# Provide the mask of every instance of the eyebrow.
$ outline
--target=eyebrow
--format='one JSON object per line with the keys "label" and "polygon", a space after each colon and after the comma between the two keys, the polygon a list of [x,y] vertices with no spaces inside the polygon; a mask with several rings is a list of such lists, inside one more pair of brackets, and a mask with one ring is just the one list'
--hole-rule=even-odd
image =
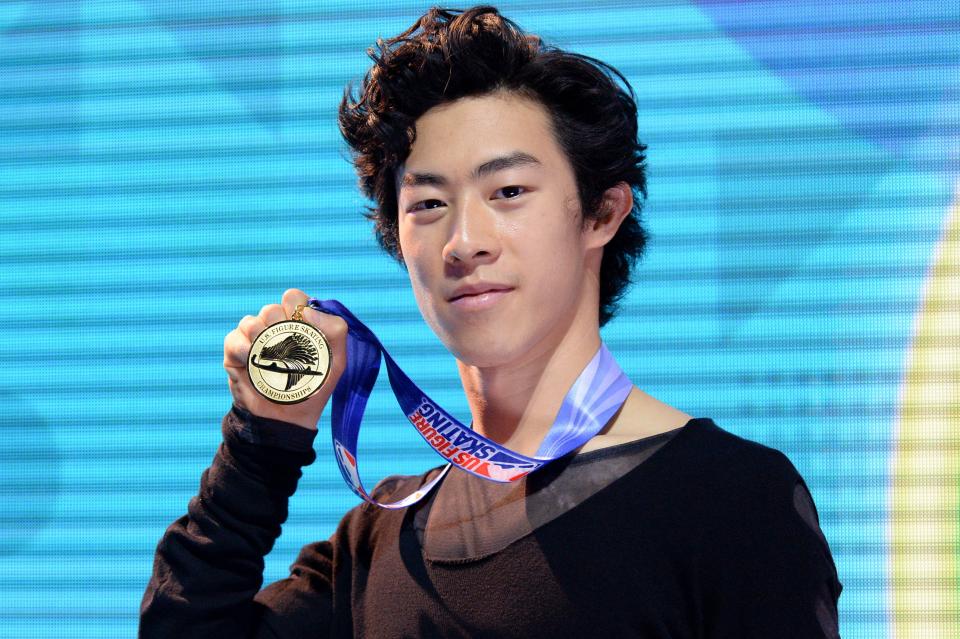
{"label": "eyebrow", "polygon": [[[532,155],[518,151],[506,155],[494,158],[475,167],[471,174],[471,178],[479,179],[499,171],[522,166],[539,165],[543,164]],[[442,186],[447,184],[448,180],[442,175],[432,173],[410,172],[404,174],[401,183],[401,187],[430,186]]]}

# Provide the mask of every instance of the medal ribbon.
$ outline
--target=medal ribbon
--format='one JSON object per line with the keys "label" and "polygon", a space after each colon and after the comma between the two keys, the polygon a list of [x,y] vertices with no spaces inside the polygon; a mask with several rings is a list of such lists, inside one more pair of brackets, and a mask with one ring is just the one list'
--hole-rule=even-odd
{"label": "medal ribbon", "polygon": [[[370,329],[337,301],[311,298],[306,304],[315,310],[341,317],[347,324],[347,366],[333,393],[332,420],[332,439],[338,465],[346,483],[361,499],[388,509],[404,508],[422,499],[443,477],[452,465],[487,480],[505,483],[515,481],[579,447],[598,433],[621,406],[632,389],[632,385],[603,344],[575,381],[564,399],[555,421],[534,457],[519,454],[483,436],[457,420],[420,390],[399,367]],[[366,405],[380,369],[381,356],[386,363],[389,381],[401,409],[423,438],[448,464],[433,480],[397,502],[381,503],[366,492],[359,477],[356,451],[360,426]]]}

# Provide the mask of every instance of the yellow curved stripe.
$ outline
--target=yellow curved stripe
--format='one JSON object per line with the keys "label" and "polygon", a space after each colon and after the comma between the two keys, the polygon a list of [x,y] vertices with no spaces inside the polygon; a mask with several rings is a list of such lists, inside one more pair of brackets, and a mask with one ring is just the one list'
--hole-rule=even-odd
{"label": "yellow curved stripe", "polygon": [[897,446],[893,457],[892,502],[890,526],[893,629],[895,638],[960,638],[960,574],[957,569],[960,549],[960,186],[958,182],[955,200],[949,213],[927,278],[920,308],[914,322],[913,343],[907,354],[897,422]]}

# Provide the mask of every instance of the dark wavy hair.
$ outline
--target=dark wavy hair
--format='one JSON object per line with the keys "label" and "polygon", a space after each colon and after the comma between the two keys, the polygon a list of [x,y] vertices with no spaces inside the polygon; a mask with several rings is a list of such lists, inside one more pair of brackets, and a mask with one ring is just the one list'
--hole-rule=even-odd
{"label": "dark wavy hair", "polygon": [[648,238],[640,219],[642,201],[646,198],[645,147],[637,138],[637,110],[633,90],[620,71],[596,59],[545,45],[538,36],[527,34],[489,5],[463,10],[431,8],[406,31],[388,40],[380,39],[367,51],[374,63],[363,79],[358,97],[348,85],[339,108],[339,128],[351,149],[362,192],[376,203],[367,216],[374,220],[378,241],[387,252],[402,262],[398,236],[396,171],[407,158],[416,134],[414,122],[432,107],[464,97],[504,91],[539,101],[550,114],[552,130],[574,169],[583,221],[603,217],[602,202],[605,190],[623,181],[631,186],[635,205],[603,252],[600,277],[600,326],[609,322],[631,279],[631,268],[642,255]]}

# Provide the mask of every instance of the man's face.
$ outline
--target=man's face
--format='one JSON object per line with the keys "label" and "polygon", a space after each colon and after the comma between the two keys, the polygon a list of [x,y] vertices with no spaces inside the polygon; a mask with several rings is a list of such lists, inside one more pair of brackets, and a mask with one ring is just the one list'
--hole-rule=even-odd
{"label": "man's face", "polygon": [[538,102],[511,94],[501,93],[460,99],[431,109],[416,121],[416,139],[406,162],[398,172],[399,243],[421,313],[447,348],[464,364],[483,367],[519,362],[551,351],[562,339],[583,304],[597,305],[597,299],[583,294],[588,281],[575,175],[551,128],[548,113]]}

